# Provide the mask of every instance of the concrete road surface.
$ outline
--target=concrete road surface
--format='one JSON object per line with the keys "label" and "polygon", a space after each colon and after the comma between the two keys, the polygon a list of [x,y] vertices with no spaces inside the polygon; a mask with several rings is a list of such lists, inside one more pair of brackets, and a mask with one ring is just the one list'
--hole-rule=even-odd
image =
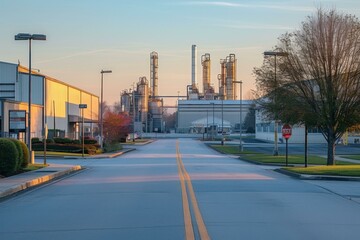
{"label": "concrete road surface", "polygon": [[136,151],[111,159],[63,160],[51,160],[60,163],[71,163],[83,165],[88,169],[77,174],[16,196],[0,203],[0,239],[87,239],[146,239],[163,240],[216,239],[222,240],[247,239],[274,239],[278,240],[315,239],[358,239],[360,225],[359,182],[343,182],[336,184],[331,182],[301,181],[277,173],[268,168],[249,164],[220,154],[208,148],[200,142],[192,139],[164,139],[145,146],[137,147]]}

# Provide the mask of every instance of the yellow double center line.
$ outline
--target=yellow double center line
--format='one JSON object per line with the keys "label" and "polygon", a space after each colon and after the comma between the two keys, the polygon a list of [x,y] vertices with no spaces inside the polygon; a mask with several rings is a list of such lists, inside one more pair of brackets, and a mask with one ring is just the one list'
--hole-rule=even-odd
{"label": "yellow double center line", "polygon": [[[189,193],[192,206],[201,240],[210,240],[210,239],[200,211],[198,205],[189,174],[187,172],[182,161],[181,156],[179,149],[179,143],[177,140],[176,145],[176,157],[179,175],[182,193],[182,197],[184,217],[185,231],[186,240],[193,240],[195,239],[191,216],[190,208],[189,204],[188,193]],[[186,188],[187,185],[187,190]]]}

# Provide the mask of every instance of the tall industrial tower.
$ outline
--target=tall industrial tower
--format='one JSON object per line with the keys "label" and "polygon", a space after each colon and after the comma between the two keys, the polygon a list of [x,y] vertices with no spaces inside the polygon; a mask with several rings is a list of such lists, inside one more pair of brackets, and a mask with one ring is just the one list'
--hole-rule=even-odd
{"label": "tall industrial tower", "polygon": [[211,74],[211,64],[210,55],[211,54],[207,53],[203,55],[202,55],[201,59],[201,63],[203,67],[203,91],[204,95],[208,92],[210,88]]}
{"label": "tall industrial tower", "polygon": [[154,97],[157,97],[158,95],[158,53],[156,52],[151,52],[150,57],[150,95]]}

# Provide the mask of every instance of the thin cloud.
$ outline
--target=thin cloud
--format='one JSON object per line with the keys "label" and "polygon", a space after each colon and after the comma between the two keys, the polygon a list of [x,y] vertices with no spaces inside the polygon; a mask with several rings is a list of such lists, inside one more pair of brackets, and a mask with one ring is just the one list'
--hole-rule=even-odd
{"label": "thin cloud", "polygon": [[146,53],[146,50],[138,51],[140,50],[130,51],[132,50],[113,49],[99,49],[97,50],[93,50],[82,52],[80,52],[68,55],[50,59],[45,60],[36,62],[37,63],[47,63],[51,62],[64,60],[73,58],[81,56],[88,56],[92,55],[106,53],[110,53],[108,54],[114,53],[133,54],[142,54]]}
{"label": "thin cloud", "polygon": [[294,28],[286,26],[270,25],[238,25],[220,24],[216,24],[213,26],[219,27],[237,29],[252,29],[256,30],[260,29],[265,30],[294,30]]}
{"label": "thin cloud", "polygon": [[180,4],[186,5],[190,5],[209,6],[228,7],[239,8],[256,8],[271,9],[289,11],[293,11],[310,12],[314,11],[314,8],[310,7],[300,6],[277,5],[273,3],[271,4],[246,4],[229,2],[217,1],[218,2],[200,1],[193,1],[189,2],[184,2]]}

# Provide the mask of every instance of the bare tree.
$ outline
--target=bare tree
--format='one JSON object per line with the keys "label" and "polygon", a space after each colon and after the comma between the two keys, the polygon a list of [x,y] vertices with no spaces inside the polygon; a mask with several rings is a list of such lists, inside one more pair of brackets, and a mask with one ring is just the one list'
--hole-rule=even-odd
{"label": "bare tree", "polygon": [[[275,87],[279,89],[286,89],[286,94],[294,99],[302,106],[305,116],[315,119],[316,124],[320,129],[328,144],[327,165],[335,165],[335,150],[336,142],[348,128],[360,123],[360,21],[354,16],[340,13],[335,10],[326,11],[319,8],[315,15],[308,17],[299,30],[292,33],[286,33],[279,38],[280,42],[278,49],[287,53],[287,57],[279,59],[279,75],[283,76]],[[267,87],[265,92],[270,93],[271,87]],[[271,89],[278,94],[281,90]]]}

